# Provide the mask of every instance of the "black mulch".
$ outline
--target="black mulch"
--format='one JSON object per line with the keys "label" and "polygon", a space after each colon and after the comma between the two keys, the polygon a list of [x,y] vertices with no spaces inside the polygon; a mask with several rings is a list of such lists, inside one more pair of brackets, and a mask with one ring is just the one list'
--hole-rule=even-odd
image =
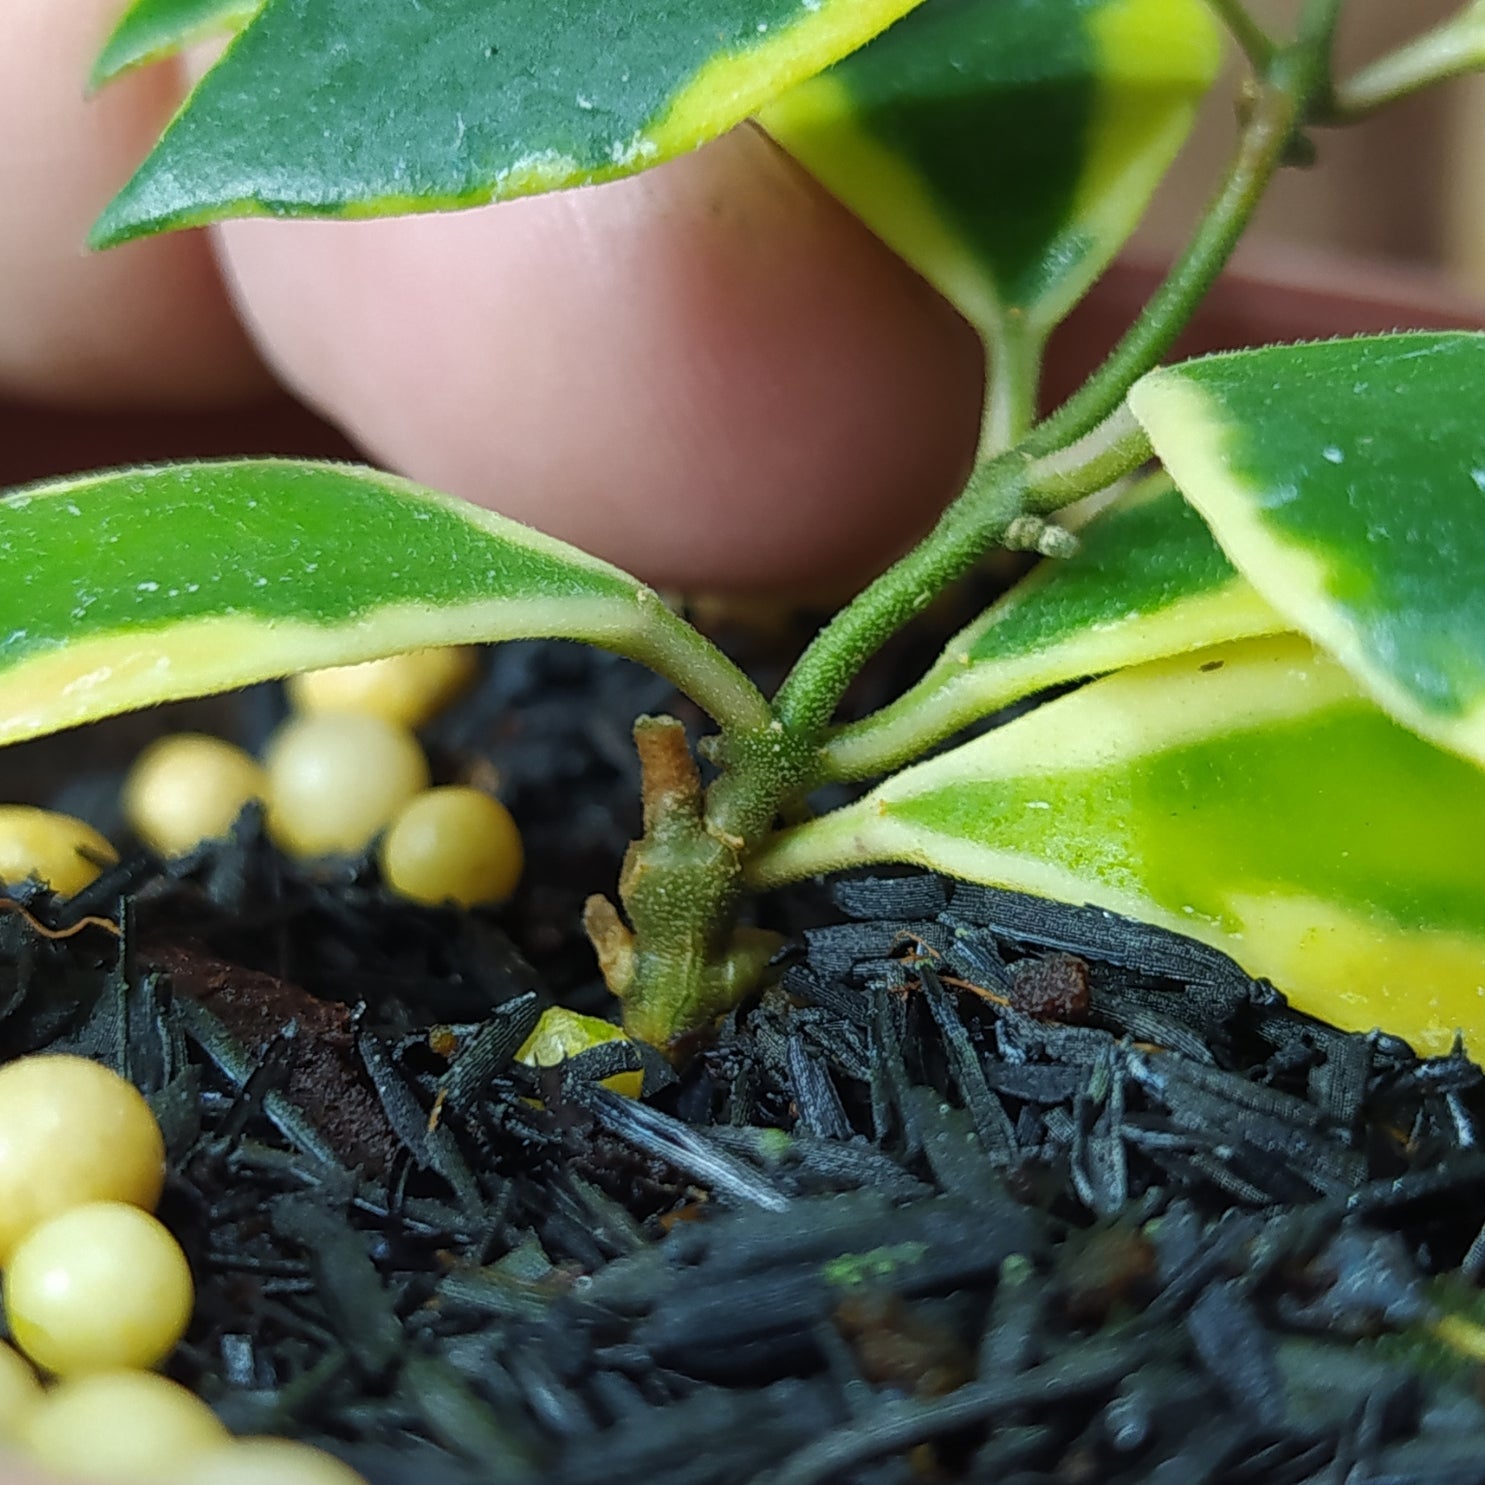
{"label": "black mulch", "polygon": [[[167,1134],[173,1172],[161,1213],[186,1246],[200,1284],[196,1320],[172,1367],[238,1430],[295,1432],[337,1449],[376,1485],[469,1485],[983,1480],[1022,1485],[1149,1481],[1167,1485],[1460,1485],[1485,1481],[1485,1386],[1469,1346],[1485,1337],[1485,1085],[1463,1055],[1421,1060],[1391,1037],[1345,1035],[1301,1015],[1213,950],[1109,916],[913,875],[838,884],[833,912],[781,961],[781,980],[677,1077],[651,1059],[642,1103],[601,1085],[633,1055],[607,1047],[540,1075],[511,1061],[554,986],[589,1009],[602,1004],[588,959],[558,925],[608,874],[633,822],[602,802],[632,774],[622,724],[574,718],[561,678],[634,697],[629,669],[513,645],[443,740],[493,756],[528,835],[535,883],[510,915],[456,918],[389,903],[365,865],[317,878],[279,862],[246,815],[233,843],[172,870],[133,858],[79,899],[0,914],[0,1053],[76,1049],[115,1065],[148,1093]],[[89,912],[113,913],[123,898],[123,940],[95,927],[52,939]],[[819,895],[772,911],[819,918]]]}

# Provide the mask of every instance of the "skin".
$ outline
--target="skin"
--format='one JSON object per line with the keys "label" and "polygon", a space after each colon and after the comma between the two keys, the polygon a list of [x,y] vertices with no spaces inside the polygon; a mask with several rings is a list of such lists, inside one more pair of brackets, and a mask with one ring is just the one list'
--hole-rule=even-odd
{"label": "skin", "polygon": [[[538,525],[669,587],[796,591],[864,576],[913,542],[968,472],[978,427],[983,370],[978,340],[955,312],[757,131],[745,127],[692,156],[628,182],[453,216],[342,224],[248,222],[151,241],[90,258],[79,247],[88,225],[167,121],[187,85],[182,68],[169,64],[132,75],[85,103],[81,86],[120,0],[5,0],[0,7],[0,199],[25,207],[0,213],[0,399],[82,409],[188,408],[246,403],[279,382],[348,431],[375,461]],[[0,1485],[43,1485],[20,1466],[0,1463]]]}

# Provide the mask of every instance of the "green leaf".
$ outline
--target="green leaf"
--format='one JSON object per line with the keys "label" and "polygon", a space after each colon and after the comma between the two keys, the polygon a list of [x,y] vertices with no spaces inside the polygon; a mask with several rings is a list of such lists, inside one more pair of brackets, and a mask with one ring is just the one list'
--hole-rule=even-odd
{"label": "green leaf", "polygon": [[881,773],[916,756],[967,725],[1046,688],[1226,641],[1283,631],[1288,623],[1235,572],[1201,519],[1163,473],[1133,487],[1082,527],[1077,553],[1066,559],[1047,559],[953,639],[925,678],[891,706],[838,732],[823,748],[828,777],[847,780]]}
{"label": "green leaf", "polygon": [[263,0],[134,0],[120,19],[95,64],[89,86],[96,89],[129,69],[169,57],[197,42],[241,29],[260,10]]}
{"label": "green leaf", "polygon": [[1485,876],[1478,865],[1485,832],[1485,772],[1396,724],[1363,695],[1343,668],[1296,635],[1251,640],[1126,670],[1031,712],[994,732],[888,780],[860,802],[788,833],[753,864],[753,882],[760,887],[868,860],[914,862],[967,879],[1095,904],[1191,935],[1231,954],[1253,974],[1270,978],[1301,1008],[1353,1030],[1381,1026],[1431,1053],[1444,1052],[1460,1027],[1478,1052],[1485,1044]]}
{"label": "green leaf", "polygon": [[197,87],[154,151],[93,228],[93,246],[108,246],[146,233],[239,215],[365,216],[460,207],[623,176],[683,153],[739,123],[769,99],[847,54],[912,8],[920,0],[669,0],[662,6],[595,0],[269,0]]}
{"label": "green leaf", "polygon": [[313,463],[243,461],[123,471],[33,487],[0,501],[0,744],[158,702],[216,692],[258,680],[425,646],[542,636],[584,639],[651,664],[724,720],[762,726],[768,710],[749,682],[644,587],[621,571],[512,521],[369,469]]}
{"label": "green leaf", "polygon": [[1204,0],[930,0],[872,44],[770,105],[760,117],[772,134],[944,293],[995,343],[1010,315],[1038,340],[1068,311],[1124,242],[1189,129],[1198,101],[1217,75],[1221,35]]}
{"label": "green leaf", "polygon": [[1241,352],[1156,371],[1135,388],[1129,401],[1164,463],[1248,581],[1296,627],[1336,656],[1390,714],[1444,746],[1485,762],[1485,416],[1485,335],[1443,333],[1388,336]]}

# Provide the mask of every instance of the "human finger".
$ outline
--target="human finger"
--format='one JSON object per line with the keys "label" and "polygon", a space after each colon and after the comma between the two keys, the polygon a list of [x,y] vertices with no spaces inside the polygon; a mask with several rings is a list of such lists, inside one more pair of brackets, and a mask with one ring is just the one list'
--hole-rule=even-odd
{"label": "human finger", "polygon": [[627,181],[460,214],[344,223],[235,222],[221,227],[218,241],[245,319],[282,378],[386,464],[567,538],[661,584],[718,588],[796,587],[827,573],[854,575],[908,545],[963,479],[978,428],[983,363],[977,338],[945,302],[759,132],[746,127],[694,154]]}
{"label": "human finger", "polygon": [[203,233],[180,234],[92,256],[83,250],[89,224],[149,148],[179,100],[183,84],[173,65],[144,69],[85,101],[84,88],[92,58],[117,15],[121,0],[5,0],[0,6],[0,260],[0,394],[28,400],[100,405],[199,404],[234,397],[267,384],[263,372],[233,315]]}

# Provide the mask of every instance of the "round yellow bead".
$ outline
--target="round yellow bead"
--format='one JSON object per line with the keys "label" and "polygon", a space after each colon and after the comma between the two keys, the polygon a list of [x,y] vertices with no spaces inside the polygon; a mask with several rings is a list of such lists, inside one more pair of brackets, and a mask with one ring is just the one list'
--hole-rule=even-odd
{"label": "round yellow bead", "polygon": [[450,902],[462,907],[503,902],[513,893],[522,873],[523,851],[520,833],[508,810],[499,801],[477,789],[459,786],[428,789],[407,802],[393,819],[382,842],[380,856],[383,877],[389,886],[406,897],[432,905]]}
{"label": "round yellow bead", "polygon": [[185,733],[161,738],[144,750],[136,761],[124,785],[122,800],[125,816],[134,832],[155,851],[167,857],[184,855],[205,841],[226,836],[246,803],[266,796],[267,776],[262,767],[244,751],[223,740],[203,734]]}
{"label": "round yellow bead", "polygon": [[123,1203],[92,1203],[69,1210],[32,1230],[14,1252],[3,1276],[4,1305],[10,1332],[19,1348],[44,1370],[63,1377],[118,1368],[153,1368],[174,1350],[189,1323],[194,1295],[191,1273],[184,1254],[168,1230],[151,1215]]}
{"label": "round yellow bead", "polygon": [[[621,1028],[603,1019],[580,1014],[561,1007],[553,1007],[544,1011],[532,1033],[516,1053],[516,1060],[528,1066],[537,1067],[554,1066],[584,1051],[607,1042],[625,1040],[625,1034]],[[639,1097],[642,1091],[642,1071],[619,1073],[603,1081],[603,1085],[626,1097]]]}
{"label": "round yellow bead", "polygon": [[34,1412],[44,1396],[40,1383],[31,1365],[11,1346],[0,1343],[0,1444],[12,1444],[22,1439]]}
{"label": "round yellow bead", "polygon": [[301,1442],[270,1437],[245,1437],[193,1462],[181,1485],[365,1485],[363,1478],[348,1466],[328,1453]]}
{"label": "round yellow bead", "polygon": [[25,1057],[0,1068],[0,1266],[8,1262],[16,1246],[37,1225],[83,1203],[114,1200],[152,1211],[159,1199],[165,1172],[165,1152],[160,1130],[146,1101],[132,1085],[111,1071],[82,1057],[59,1055]]}
{"label": "round yellow bead", "polygon": [[278,846],[299,857],[360,853],[387,824],[400,807],[429,785],[428,765],[419,743],[408,729],[369,715],[332,712],[301,716],[286,723],[270,741],[265,760],[268,777],[268,831]]}
{"label": "round yellow bead", "polygon": [[0,882],[14,886],[33,878],[49,886],[55,892],[70,897],[94,881],[102,869],[98,863],[111,864],[118,858],[113,848],[103,836],[86,823],[69,816],[25,805],[0,805]]}
{"label": "round yellow bead", "polygon": [[373,715],[413,729],[423,726],[459,696],[472,683],[478,668],[476,652],[467,646],[454,646],[417,650],[357,664],[307,672],[289,679],[288,690],[291,703],[302,712],[350,711]]}
{"label": "round yellow bead", "polygon": [[22,1441],[34,1462],[60,1478],[117,1485],[161,1485],[168,1479],[188,1479],[192,1461],[223,1447],[231,1436],[209,1407],[184,1387],[150,1372],[124,1371],[96,1374],[67,1380],[54,1387],[35,1411]]}

